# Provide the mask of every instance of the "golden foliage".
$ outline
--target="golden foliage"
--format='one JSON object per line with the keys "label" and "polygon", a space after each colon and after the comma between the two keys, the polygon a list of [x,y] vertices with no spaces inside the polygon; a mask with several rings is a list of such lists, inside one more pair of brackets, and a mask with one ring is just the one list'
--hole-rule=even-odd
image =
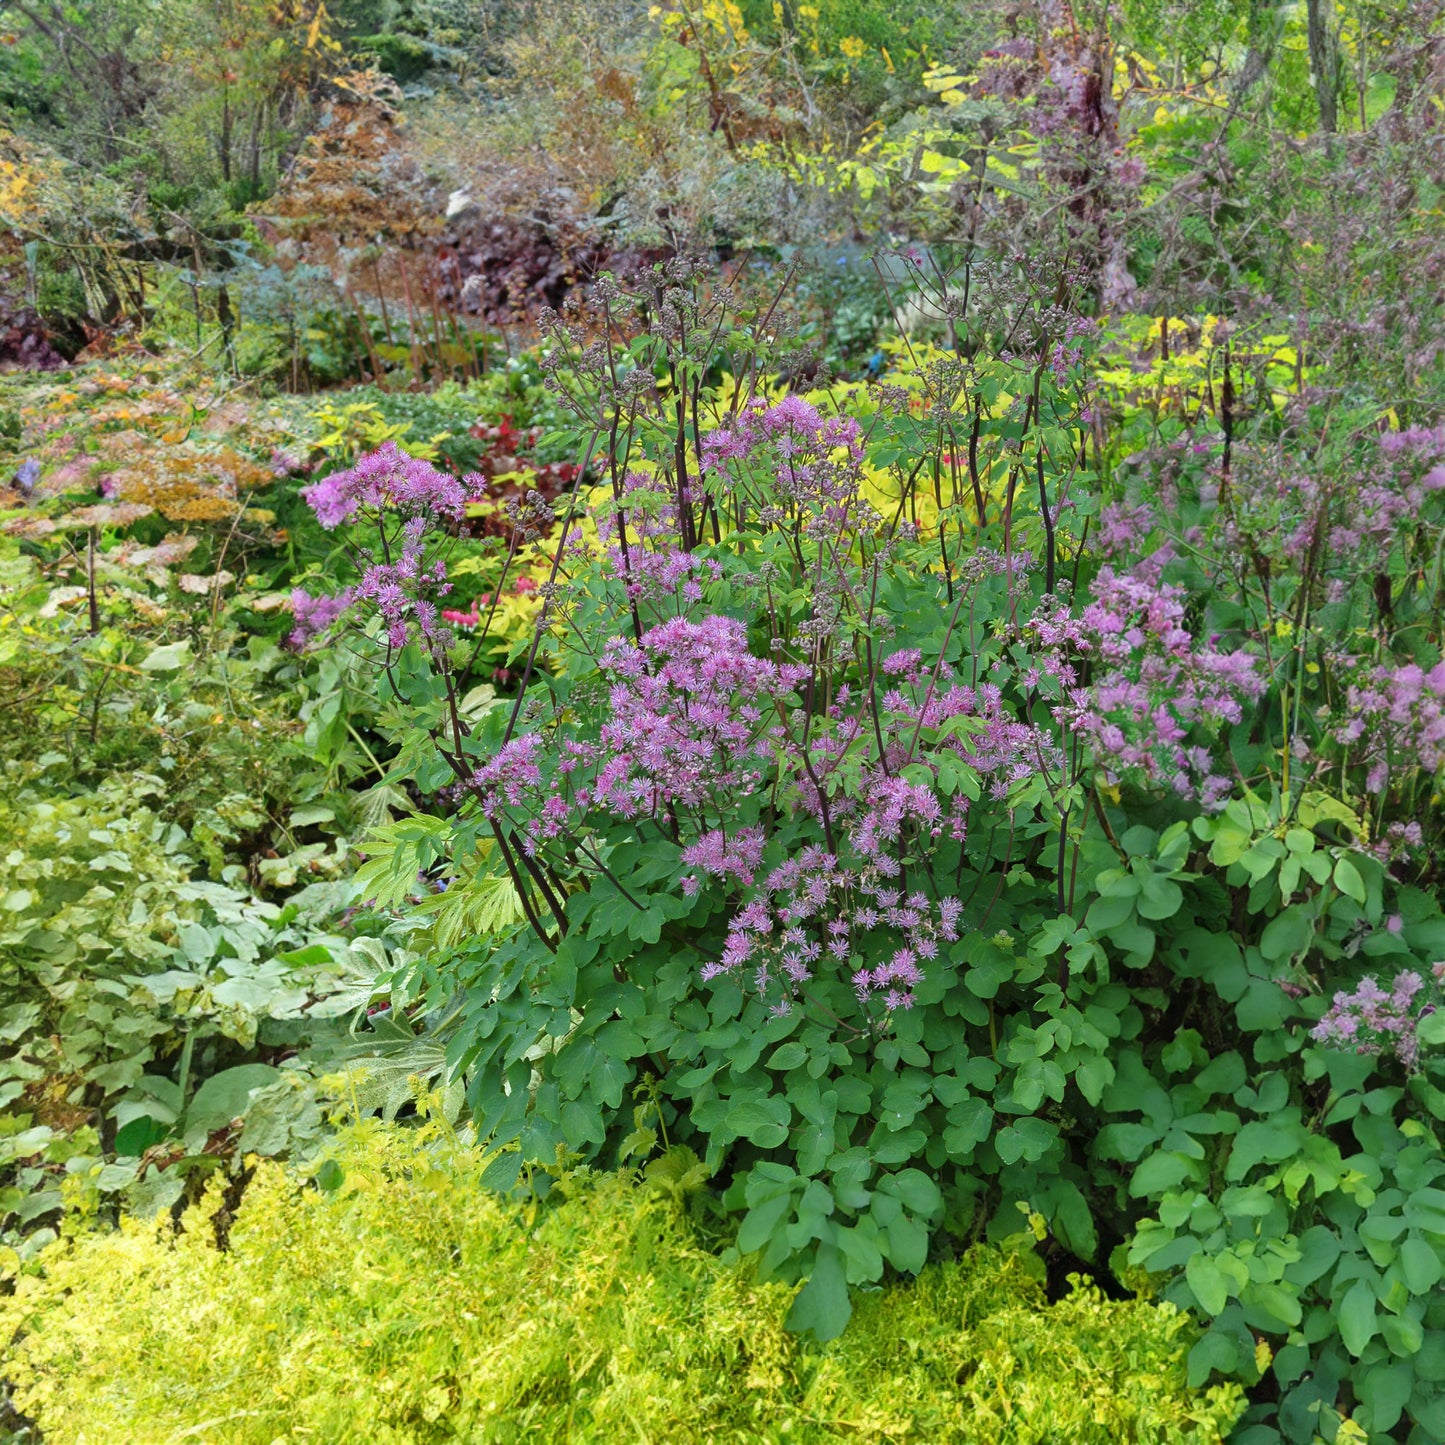
{"label": "golden foliage", "polygon": [[1244,1406],[1237,1384],[1189,1391],[1183,1363],[1194,1327],[1171,1306],[1109,1301],[1087,1286],[1048,1306],[1028,1257],[983,1248],[925,1271],[918,1281],[861,1297],[853,1328],[831,1346],[813,1346],[783,1328],[795,1287],[757,1281],[747,1263],[715,1254],[689,1223],[686,1202],[706,1177],[687,1150],[671,1150],[640,1173],[562,1178],[562,1204],[539,1217],[478,1186],[485,1159],[434,1118],[410,1132],[369,1121],[340,1137],[320,1191],[274,1162],[260,1162],[233,1219],[218,1180],[175,1234],[168,1219],[61,1240],[19,1275],[12,1298],[0,1298],[0,1337],[17,1339],[7,1366],[18,1407],[36,1417],[52,1445],[107,1439],[147,1445],[178,1439],[260,1445],[291,1439],[378,1445],[450,1441],[701,1442],[968,1441],[975,1445],[1219,1444]]}

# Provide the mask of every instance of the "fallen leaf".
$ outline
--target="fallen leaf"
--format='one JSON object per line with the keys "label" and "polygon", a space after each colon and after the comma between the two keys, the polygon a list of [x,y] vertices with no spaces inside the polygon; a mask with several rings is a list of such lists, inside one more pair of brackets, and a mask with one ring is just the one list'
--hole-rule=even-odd
{"label": "fallen leaf", "polygon": [[226,569],[212,577],[196,574],[182,574],[176,581],[181,591],[194,595],[202,595],[210,592],[213,587],[224,588],[235,581],[235,575]]}

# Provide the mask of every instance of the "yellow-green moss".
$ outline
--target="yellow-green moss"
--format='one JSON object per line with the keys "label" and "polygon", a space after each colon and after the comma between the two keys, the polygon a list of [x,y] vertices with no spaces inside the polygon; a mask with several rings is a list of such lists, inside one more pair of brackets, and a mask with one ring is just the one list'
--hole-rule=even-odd
{"label": "yellow-green moss", "polygon": [[1166,1306],[1109,1302],[1085,1288],[1050,1307],[1021,1260],[987,1249],[927,1270],[917,1282],[864,1297],[848,1333],[829,1347],[810,1346],[782,1328],[793,1289],[761,1282],[702,1247],[670,1196],[628,1177],[603,1176],[581,1185],[537,1226],[478,1187],[480,1156],[462,1147],[367,1125],[342,1140],[343,1186],[331,1194],[302,1186],[278,1164],[259,1164],[223,1251],[215,1246],[214,1197],[187,1215],[184,1233],[128,1220],[115,1232],[86,1234],[52,1245],[0,1301],[0,1340],[12,1341],[1,1372],[15,1385],[15,1403],[41,1423],[48,1445],[207,1445],[406,1445],[445,1441],[709,1442],[954,1441],[975,1445],[1219,1442],[1242,1408],[1236,1387],[1190,1393],[1183,1382],[1189,1323]]}

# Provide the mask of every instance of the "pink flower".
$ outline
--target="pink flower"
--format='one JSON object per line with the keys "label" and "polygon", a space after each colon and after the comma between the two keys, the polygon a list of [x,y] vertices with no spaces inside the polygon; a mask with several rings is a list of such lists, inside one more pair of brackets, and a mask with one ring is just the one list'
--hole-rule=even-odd
{"label": "pink flower", "polygon": [[333,596],[313,596],[300,587],[291,593],[290,604],[295,624],[287,640],[291,647],[300,649],[329,630],[342,615],[349,610],[355,599],[354,589],[347,589]]}
{"label": "pink flower", "polygon": [[360,459],[352,469],[334,473],[302,490],[302,494],[324,528],[331,530],[349,520],[361,508],[381,509],[390,506],[412,516],[460,517],[464,513],[468,478],[462,481],[441,472],[427,462],[409,457],[390,441],[375,452]]}

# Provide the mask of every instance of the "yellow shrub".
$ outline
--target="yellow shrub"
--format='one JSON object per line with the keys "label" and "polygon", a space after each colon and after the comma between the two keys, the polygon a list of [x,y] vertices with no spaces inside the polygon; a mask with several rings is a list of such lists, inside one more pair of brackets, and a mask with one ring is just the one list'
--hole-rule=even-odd
{"label": "yellow shrub", "polygon": [[1187,1320],[1166,1307],[1106,1302],[1086,1288],[1049,1307],[1020,1259],[985,1249],[865,1299],[844,1339],[820,1349],[783,1330],[793,1288],[754,1281],[748,1268],[703,1248],[673,1192],[628,1175],[605,1175],[567,1186],[568,1199],[536,1220],[480,1188],[478,1151],[372,1122],[345,1134],[335,1154],[344,1178],[331,1193],[306,1186],[276,1163],[259,1163],[234,1221],[221,1212],[219,1191],[185,1217],[183,1232],[138,1222],[57,1242],[17,1279],[14,1297],[0,1299],[0,1339],[14,1341],[3,1370],[50,1445],[187,1441],[220,1445],[395,1445],[447,1441],[710,1442],[967,1441],[974,1445],[1219,1441],[1242,1408],[1237,1386],[1191,1394],[1183,1385]]}

